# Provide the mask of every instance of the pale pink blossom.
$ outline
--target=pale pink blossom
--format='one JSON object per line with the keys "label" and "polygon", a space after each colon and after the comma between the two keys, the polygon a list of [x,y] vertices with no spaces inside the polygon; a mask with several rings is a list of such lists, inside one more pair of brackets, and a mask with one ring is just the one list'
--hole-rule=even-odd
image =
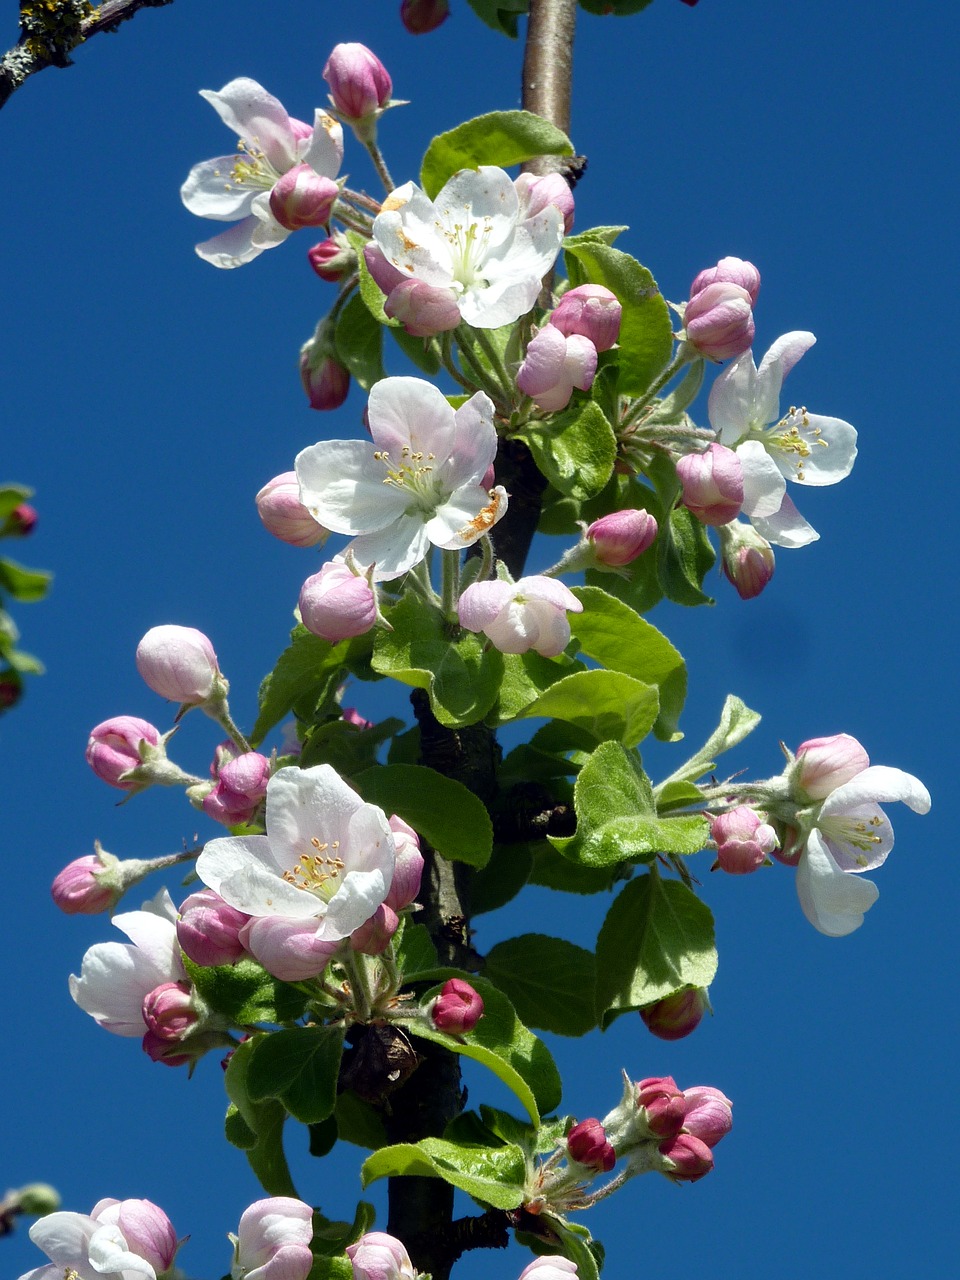
{"label": "pale pink blossom", "polygon": [[577,1266],[572,1260],[560,1255],[537,1257],[523,1269],[517,1280],[569,1280],[578,1276]]}
{"label": "pale pink blossom", "polygon": [[683,1130],[704,1142],[708,1147],[713,1148],[732,1128],[732,1102],[719,1090],[710,1086],[696,1086],[682,1091],[686,1106],[683,1123]]}
{"label": "pale pink blossom", "polygon": [[755,331],[750,294],[738,285],[727,282],[719,282],[707,286],[691,297],[684,308],[684,328],[686,340],[702,355],[714,361],[721,361],[742,354],[751,347]]}
{"label": "pale pink blossom", "polygon": [[167,1215],[151,1201],[103,1199],[96,1204],[89,1215],[66,1211],[50,1212],[33,1224],[29,1233],[30,1238],[51,1260],[51,1264],[29,1272],[20,1280],[62,1280],[66,1275],[81,1280],[157,1280],[171,1270],[178,1247],[178,1239]]}
{"label": "pale pink blossom", "polygon": [[622,307],[615,294],[604,286],[588,283],[571,289],[563,294],[557,307],[550,316],[549,324],[557,328],[566,336],[578,334],[589,339],[599,353],[613,348],[618,340],[622,314]]}
{"label": "pale pink blossom", "polygon": [[677,461],[676,467],[682,490],[681,501],[702,523],[712,526],[721,526],[729,523],[739,515],[743,503],[744,489],[742,468],[736,452],[712,442],[703,453],[687,453]]}
{"label": "pale pink blossom", "polygon": [[717,867],[731,874],[748,874],[761,867],[778,844],[776,830],[768,823],[763,822],[758,814],[750,806],[740,805],[711,819],[711,838],[717,846]]}
{"label": "pale pink blossom", "polygon": [[384,304],[384,312],[389,318],[399,320],[408,334],[420,337],[427,337],[455,329],[462,322],[456,296],[452,289],[433,286],[422,281],[405,277],[390,290]]}
{"label": "pale pink blossom", "polygon": [[692,298],[709,286],[718,283],[731,283],[739,286],[749,294],[752,305],[756,306],[761,280],[759,270],[749,261],[730,256],[722,259],[713,267],[705,269],[698,273],[691,285],[689,295]]}
{"label": "pale pink blossom", "polygon": [[234,1255],[231,1268],[231,1280],[306,1280],[313,1264],[313,1257],[310,1246],[313,1237],[312,1208],[300,1200],[289,1197],[273,1197],[255,1201],[242,1214],[234,1242]]}
{"label": "pale pink blossom", "polygon": [[562,215],[565,235],[570,233],[574,222],[574,198],[570,186],[558,172],[539,175],[523,172],[513,182],[518,196],[521,218],[529,218],[540,212],[548,205],[553,205]]}
{"label": "pale pink blossom", "polygon": [[162,697],[183,704],[198,704],[207,700],[222,681],[216,654],[209,638],[197,629],[175,625],[164,625],[151,628],[139,642],[136,653],[137,670],[147,685]]}
{"label": "pale pink blossom", "polygon": [[372,628],[377,618],[376,596],[366,576],[355,573],[343,560],[335,559],[324,564],[318,573],[306,579],[299,595],[299,611],[303,624],[308,630],[332,643],[364,634]]}
{"label": "pale pink blossom", "polygon": [[289,471],[275,477],[258,492],[255,500],[260,518],[267,530],[280,540],[294,546],[307,547],[321,544],[329,534],[313,518],[299,500],[299,485],[295,472]]}
{"label": "pale pink blossom", "polygon": [[566,586],[552,578],[536,575],[511,583],[498,580],[472,584],[461,595],[458,605],[459,622],[467,630],[485,633],[496,648],[505,653],[524,653],[532,649],[546,657],[557,657],[571,640],[567,612],[581,613],[584,607]]}
{"label": "pale pink blossom", "polygon": [[626,509],[607,514],[588,526],[585,535],[592,545],[597,562],[601,565],[609,567],[621,567],[631,563],[652,545],[657,535],[658,529],[656,519],[647,511],[640,509]]}
{"label": "pale pink blossom", "polygon": [[796,750],[797,765],[793,784],[811,799],[822,800],[839,787],[864,771],[870,764],[869,757],[864,747],[850,735],[843,733],[804,741]]}
{"label": "pale pink blossom", "polygon": [[418,1275],[402,1242],[395,1237],[382,1232],[370,1232],[365,1234],[354,1244],[347,1247],[346,1252],[352,1266],[354,1280],[418,1280]]}
{"label": "pale pink blossom", "polygon": [[240,931],[251,917],[230,906],[211,889],[202,889],[188,896],[181,905],[176,926],[177,940],[182,950],[194,963],[207,967],[233,964],[247,953],[239,938]]}
{"label": "pale pink blossom", "polygon": [[530,396],[542,412],[556,412],[568,404],[575,387],[586,392],[592,386],[597,366],[597,351],[590,339],[577,334],[567,337],[557,328],[548,323],[529,341],[524,359],[516,375],[517,386],[526,395]]}

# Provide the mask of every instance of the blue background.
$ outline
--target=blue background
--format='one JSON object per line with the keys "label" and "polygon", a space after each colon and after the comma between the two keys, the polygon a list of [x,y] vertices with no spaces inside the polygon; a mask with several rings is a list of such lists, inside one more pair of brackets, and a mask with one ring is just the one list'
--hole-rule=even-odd
{"label": "blue background", "polygon": [[[634,19],[580,17],[572,137],[590,167],[577,193],[577,226],[629,222],[621,244],[652,269],[667,297],[683,300],[694,273],[729,253],[752,259],[764,275],[757,313],[757,353],[788,329],[813,329],[819,342],[790,376],[786,396],[860,428],[860,460],[841,487],[798,494],[822,541],[778,556],[776,577],[763,597],[745,604],[717,577],[715,609],[660,608],[652,617],[689,659],[691,695],[682,727],[694,746],[710,731],[728,690],[765,714],[762,726],[728,761],[758,777],[779,770],[779,743],[847,730],[880,762],[921,775],[935,797],[930,817],[892,811],[899,837],[864,928],[845,940],[822,938],[802,918],[787,867],[744,878],[710,876],[708,854],[692,863],[716,917],[722,966],[711,992],[717,1015],[677,1045],[654,1040],[632,1016],[585,1041],[554,1041],[571,1114],[603,1114],[619,1095],[619,1069],[720,1086],[735,1102],[735,1132],[718,1148],[716,1173],[692,1188],[646,1177],[592,1212],[586,1221],[609,1248],[605,1279],[697,1272],[791,1280],[818,1272],[854,1280],[949,1271],[957,1152],[954,775],[955,481],[956,21],[952,6],[751,0],[660,1]],[[78,1211],[105,1195],[153,1198],[192,1239],[179,1258],[188,1275],[211,1280],[229,1267],[226,1235],[258,1190],[243,1156],[222,1140],[223,1090],[216,1055],[188,1076],[151,1063],[134,1042],[107,1035],[70,1002],[65,981],[89,944],[116,935],[105,917],[66,920],[52,908],[47,885],[65,862],[91,850],[94,837],[119,856],[159,855],[216,830],[172,793],[148,793],[119,808],[82,759],[89,727],[122,712],[170,725],[170,712],[136,676],[133,649],[148,626],[175,621],[209,633],[233,687],[236,718],[251,724],[258,682],[284,644],[300,584],[319,562],[263,533],[251,498],[310,441],[357,432],[363,394],[323,418],[306,407],[296,372],[297,349],[335,294],[306,267],[307,232],[236,272],[219,272],[194,257],[192,245],[217,229],[182,210],[177,189],[193,162],[228,150],[233,141],[196,91],[248,74],[304,119],[327,100],[319,72],[336,41],[362,40],[390,66],[397,96],[414,100],[384,120],[380,137],[398,183],[416,175],[429,136],[483,111],[518,106],[521,46],[483,28],[462,0],[439,32],[415,39],[402,30],[393,1],[338,6],[294,0],[180,0],[78,50],[74,69],[40,74],[11,100],[0,119],[5,175],[4,336],[0,358],[6,477],[35,485],[41,524],[30,542],[2,549],[57,571],[49,601],[17,611],[26,647],[43,655],[49,669],[0,727],[5,822],[4,1032],[0,1042],[0,1182],[52,1181]],[[478,919],[478,948],[534,927],[592,945],[605,905],[525,891],[502,917]],[[308,1159],[297,1131],[288,1143],[304,1195],[331,1216],[353,1214],[361,1152],[349,1147],[322,1165]],[[203,772],[219,734],[210,721],[191,715],[175,741],[175,758]],[[510,1255],[468,1254],[457,1275],[516,1277],[530,1256],[515,1248]],[[3,1274],[15,1276],[42,1261],[23,1230],[0,1244]],[[348,139],[350,184],[379,191],[365,154]],[[352,688],[346,700],[376,718],[383,685]],[[653,775],[673,769],[684,745],[648,756]],[[471,1100],[510,1101],[471,1071]],[[16,39],[15,6],[6,4],[1,43]]]}

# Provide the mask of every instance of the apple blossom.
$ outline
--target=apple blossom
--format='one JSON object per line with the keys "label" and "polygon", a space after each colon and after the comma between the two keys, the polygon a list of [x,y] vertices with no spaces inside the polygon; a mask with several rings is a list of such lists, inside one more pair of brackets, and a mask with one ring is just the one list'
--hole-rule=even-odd
{"label": "apple blossom", "polygon": [[602,516],[587,527],[585,536],[592,545],[598,567],[618,568],[630,564],[652,545],[657,535],[658,529],[656,519],[647,511],[640,509],[625,509]]}
{"label": "apple blossom", "polygon": [[542,278],[554,263],[563,237],[563,217],[553,203],[525,218],[515,186],[503,169],[481,165],[478,170],[459,170],[432,200],[411,182],[388,194],[373,225],[373,236],[389,263],[405,275],[453,292],[463,320],[474,327],[490,329],[514,322],[533,307],[541,288]]}
{"label": "apple blossom", "polygon": [[461,318],[455,294],[449,289],[435,287],[420,280],[403,277],[390,291],[384,303],[384,312],[389,318],[399,320],[408,334],[419,337],[427,337],[453,330],[459,325]]}
{"label": "apple blossom", "polygon": [[497,443],[492,401],[480,391],[455,411],[438,388],[420,379],[394,376],[376,383],[369,394],[368,415],[372,441],[323,441],[303,450],[295,460],[302,502],[319,523],[332,531],[355,536],[347,549],[359,565],[372,566],[374,582],[400,577],[424,558],[431,544],[454,551],[471,545],[487,533],[506,511],[507,495],[501,486],[487,491],[480,484],[496,455]]}
{"label": "apple blossom", "polygon": [[399,926],[399,918],[394,910],[383,902],[371,917],[350,935],[350,945],[353,950],[369,955],[380,955],[385,951]]}
{"label": "apple blossom", "polygon": [[283,1196],[257,1200],[242,1213],[236,1237],[230,1236],[235,1246],[230,1272],[231,1280],[306,1280],[313,1264],[313,1257],[310,1246],[313,1236],[312,1207],[297,1199]]}
{"label": "apple blossom", "polygon": [[843,420],[811,414],[804,408],[790,408],[785,416],[780,417],[779,402],[783,379],[816,339],[811,332],[790,332],[775,341],[757,368],[748,350],[716,378],[708,400],[708,416],[720,443],[735,450],[744,472],[744,511],[762,537],[775,545],[797,548],[819,538],[815,530],[801,517],[785,492],[787,478],[803,485],[820,486],[835,484],[849,474],[856,457],[857,430]]}
{"label": "apple blossom", "polygon": [[289,471],[275,477],[258,492],[255,500],[260,518],[266,529],[280,540],[294,546],[308,547],[322,544],[329,535],[313,518],[299,500],[299,486],[295,472]]}
{"label": "apple blossom", "polygon": [[423,870],[425,864],[416,832],[400,816],[392,815],[387,819],[394,836],[396,851],[394,876],[384,903],[395,912],[400,912],[414,902],[420,890]]}
{"label": "apple blossom", "polygon": [[250,751],[239,754],[219,765],[216,787],[202,799],[201,808],[209,817],[228,826],[250,822],[256,816],[266,792],[271,769],[270,761],[260,753]]}
{"label": "apple blossom", "polygon": [[497,580],[471,584],[461,595],[458,606],[459,623],[467,630],[485,633],[497,649],[505,653],[524,653],[532,649],[546,657],[554,657],[563,652],[570,639],[570,627],[566,612],[581,613],[584,607],[566,586],[553,579],[538,575],[522,578],[516,584]]}
{"label": "apple blossom", "polygon": [[337,232],[312,247],[307,254],[311,267],[320,278],[330,283],[339,283],[348,275],[357,270],[357,253],[343,235]]}
{"label": "apple blossom", "polygon": [[710,285],[727,282],[739,286],[749,294],[752,305],[756,306],[761,280],[759,270],[751,262],[735,257],[729,256],[722,259],[713,267],[700,271],[691,284],[689,295],[691,299]]}
{"label": "apple blossom", "polygon": [[[239,139],[236,154],[202,162],[192,169],[180,191],[184,205],[197,216],[236,223],[230,229],[195,247],[199,256],[217,267],[238,267],[286,239],[294,225],[317,225],[312,219],[321,211],[315,200],[316,194],[330,195],[343,156],[342,127],[324,111],[317,109],[312,127],[289,116],[281,103],[253,80],[243,77],[230,81],[219,93],[202,89],[201,94]],[[313,211],[303,224],[304,194],[309,191]],[[286,176],[296,170],[298,174],[292,181]],[[299,207],[295,217],[291,201]],[[280,185],[276,200],[271,199]]]}
{"label": "apple blossom", "polygon": [[430,1016],[436,1029],[456,1035],[472,1031],[482,1017],[484,1009],[483,1001],[478,992],[464,979],[452,978],[444,983],[439,995],[431,1005]]}
{"label": "apple blossom", "polygon": [[348,395],[350,384],[350,373],[336,356],[335,349],[326,321],[321,321],[316,334],[304,344],[301,350],[299,362],[301,381],[311,408],[320,411],[331,411],[340,407]]}
{"label": "apple blossom", "polygon": [[622,313],[622,306],[614,293],[604,286],[588,283],[571,289],[564,293],[549,319],[549,324],[567,336],[578,334],[590,339],[597,351],[602,352],[614,348],[619,336]]}
{"label": "apple blossom", "polygon": [[577,334],[567,337],[557,328],[548,323],[528,342],[524,360],[516,375],[517,386],[526,395],[530,396],[542,412],[554,412],[564,408],[569,403],[574,387],[587,392],[592,385],[597,367],[597,351],[590,339]]}
{"label": "apple blossom", "polygon": [[218,838],[207,843],[197,862],[198,877],[235,909],[253,918],[241,932],[241,941],[274,976],[285,977],[270,966],[288,952],[295,956],[298,969],[316,962],[313,974],[321,972],[337,944],[370,919],[384,900],[392,882],[395,854],[393,834],[381,809],[362,801],[328,764],[303,769],[293,766],[280,769],[267,783],[265,834]]}
{"label": "apple blossom", "polygon": [[646,1135],[662,1139],[676,1135],[681,1129],[686,1111],[686,1102],[674,1079],[670,1076],[645,1078],[635,1084],[635,1103],[640,1123]]}
{"label": "apple blossom", "polygon": [[718,282],[707,286],[691,297],[684,307],[684,336],[700,355],[714,361],[720,361],[741,355],[750,348],[755,332],[755,325],[750,294],[738,285],[728,282]]}
{"label": "apple blossom", "polygon": [[369,117],[378,115],[391,104],[392,80],[384,65],[369,48],[359,43],[340,43],[335,46],[328,58],[322,73],[330,88],[330,100],[337,113],[349,122],[362,121]]}
{"label": "apple blossom", "polygon": [[80,1280],[157,1280],[171,1270],[178,1247],[177,1236],[166,1214],[151,1201],[105,1199],[98,1202],[89,1215],[66,1211],[50,1212],[30,1227],[29,1238],[48,1255],[53,1264],[29,1272],[20,1280],[62,1280],[65,1276]]}
{"label": "apple blossom", "polygon": [[563,218],[564,230],[565,234],[569,234],[573,227],[575,210],[573,193],[570,186],[561,174],[554,172],[538,175],[524,171],[513,181],[519,200],[521,218],[525,219],[534,216],[548,205],[552,205],[557,208]]}
{"label": "apple blossom", "polygon": [[375,593],[365,575],[358,574],[339,558],[324,564],[318,573],[306,579],[300,591],[299,610],[302,623],[308,630],[332,643],[364,634],[372,628],[377,619],[377,605]]}
{"label": "apple blossom", "polygon": [[796,770],[792,785],[810,799],[824,799],[832,792],[869,767],[869,756],[861,744],[850,735],[843,733],[804,741],[796,750]]}
{"label": "apple blossom", "polygon": [[91,730],[85,754],[86,761],[100,779],[117,788],[131,791],[139,788],[137,780],[128,775],[142,764],[141,744],[145,743],[150,747],[160,747],[161,737],[159,730],[149,723],[133,716],[117,716],[100,723]]}
{"label": "apple blossom", "polygon": [[96,914],[111,908],[120,896],[118,889],[109,883],[102,882],[102,877],[107,869],[101,857],[95,854],[81,857],[69,863],[54,879],[51,890],[55,904],[66,914]]}
{"label": "apple blossom", "polygon": [[560,1255],[536,1257],[520,1274],[517,1280],[569,1280],[578,1276],[578,1270],[576,1265],[572,1260]]}
{"label": "apple blossom", "polygon": [[282,176],[272,188],[269,199],[269,209],[276,221],[288,231],[327,226],[330,220],[334,204],[339,194],[339,185],[330,179],[317,174],[308,164],[299,164]]}
{"label": "apple blossom", "polygon": [[37,511],[31,504],[24,502],[17,505],[7,516],[0,530],[0,537],[5,536],[23,537],[29,535],[35,527],[38,519]]}
{"label": "apple blossom", "polygon": [[197,965],[212,967],[235,963],[247,953],[239,938],[240,931],[251,918],[229,906],[214,890],[202,889],[188,896],[180,906],[176,928],[177,940],[183,952]]}
{"label": "apple blossom", "polygon": [[[742,599],[753,599],[760,594],[772,578],[775,568],[775,558],[771,546],[752,525],[736,520],[718,528],[721,548],[721,571],[734,587]],[[792,505],[789,499],[785,497],[782,503]]]}
{"label": "apple blossom", "polygon": [[715,867],[732,874],[747,874],[758,869],[777,845],[777,834],[771,825],[762,821],[758,814],[750,806],[741,805],[711,818],[711,838],[717,846],[717,859]]}
{"label": "apple blossom", "polygon": [[696,1086],[683,1091],[685,1109],[683,1131],[697,1137],[709,1147],[714,1147],[732,1128],[732,1102],[719,1090],[709,1086]]}
{"label": "apple blossom", "polygon": [[681,501],[702,523],[713,526],[727,525],[739,515],[743,503],[744,485],[742,468],[736,453],[717,443],[711,443],[703,453],[687,453],[677,461],[676,467],[682,488]]}
{"label": "apple blossom", "polygon": [[347,1247],[346,1252],[352,1266],[354,1280],[417,1280],[418,1274],[411,1261],[404,1245],[397,1238],[382,1232],[367,1232],[354,1244]]}
{"label": "apple blossom", "polygon": [[194,628],[172,625],[152,627],[139,642],[136,652],[137,669],[147,685],[160,696],[180,704],[195,705],[207,701],[224,683],[212,644],[206,635]]}

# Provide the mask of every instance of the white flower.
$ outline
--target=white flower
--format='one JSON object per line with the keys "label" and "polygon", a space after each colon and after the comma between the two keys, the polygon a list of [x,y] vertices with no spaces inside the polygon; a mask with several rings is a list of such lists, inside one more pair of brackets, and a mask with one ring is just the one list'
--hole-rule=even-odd
{"label": "white flower", "polygon": [[157,1280],[157,1276],[169,1274],[177,1248],[176,1234],[165,1213],[150,1201],[104,1199],[97,1203],[89,1216],[64,1210],[46,1215],[33,1224],[29,1233],[31,1240],[51,1258],[52,1264],[28,1272],[20,1280],[63,1280],[66,1276],[80,1280]]}
{"label": "white flower", "polygon": [[717,378],[710,392],[708,408],[710,420],[721,444],[736,450],[743,470],[744,486],[743,510],[766,541],[789,548],[804,546],[820,537],[805,520],[785,493],[787,478],[803,485],[822,486],[837,483],[849,474],[856,457],[857,431],[846,421],[811,414],[804,408],[791,407],[785,416],[780,417],[779,401],[782,384],[788,372],[816,340],[812,333],[799,331],[783,335],[770,347],[757,370],[750,351],[745,352]]}
{"label": "white flower", "polygon": [[316,443],[295,458],[301,501],[318,523],[334,532],[356,536],[347,549],[361,566],[374,566],[374,581],[390,580],[402,575],[423,559],[432,544],[445,549],[459,549],[474,544],[504,515],[508,497],[501,486],[487,491],[481,483],[492,464],[498,447],[491,400],[479,391],[455,412],[437,387],[417,378],[395,377],[382,380],[370,390],[368,417],[372,442],[338,440]]}
{"label": "white flower", "polygon": [[343,157],[343,128],[327,113],[317,108],[313,127],[289,117],[283,105],[254,80],[242,77],[231,81],[219,93],[202,89],[201,94],[238,138],[236,155],[217,157],[194,166],[180,190],[183,203],[194,215],[237,224],[228,230],[196,246],[197,255],[216,266],[229,269],[250,261],[266,249],[276,246],[291,233],[271,213],[270,193],[283,174],[305,163],[321,178],[334,179]]}
{"label": "white flower", "polygon": [[395,862],[395,840],[382,809],[364,802],[328,764],[308,768],[288,767],[279,770],[269,781],[266,794],[266,834],[220,838],[208,841],[196,864],[199,878],[234,908],[250,916],[311,925],[317,942],[335,942],[347,937],[374,914],[390,890]]}
{"label": "white flower", "polygon": [[273,1197],[257,1201],[248,1207],[241,1217],[235,1242],[234,1257],[231,1268],[231,1280],[304,1280],[311,1270],[313,1257],[309,1246],[313,1235],[311,1207],[299,1200],[288,1197]]}
{"label": "white flower", "polygon": [[114,916],[113,923],[132,941],[126,944],[115,942],[98,943],[88,949],[83,958],[80,976],[70,975],[69,983],[70,993],[75,1002],[105,1029],[117,1035],[143,1037],[145,1030],[142,1008],[145,997],[161,984],[186,980],[186,975],[176,934],[177,911],[167,890],[163,888],[143,909]]}
{"label": "white flower", "polygon": [[869,766],[834,790],[825,798],[797,865],[797,891],[805,916],[819,931],[830,936],[844,936],[860,927],[865,913],[880,896],[876,885],[856,874],[882,865],[894,843],[892,826],[880,807],[881,802],[904,801],[915,813],[927,813],[932,803],[928,791],[917,778],[894,767]]}
{"label": "white flower", "polygon": [[563,236],[563,215],[550,203],[533,216],[524,216],[514,183],[502,169],[483,165],[477,170],[460,170],[446,184],[433,201],[411,182],[390,193],[373,225],[373,236],[389,263],[401,273],[437,288],[452,290],[463,319],[476,328],[493,328],[513,322],[532,308],[541,289],[541,280],[557,258]]}
{"label": "white flower", "polygon": [[533,649],[545,657],[554,657],[562,653],[569,641],[571,632],[567,612],[581,613],[584,607],[564,584],[540,575],[533,575],[512,583],[493,581],[471,584],[461,595],[458,606],[460,624],[472,632],[483,631],[497,649],[504,653],[521,654]]}

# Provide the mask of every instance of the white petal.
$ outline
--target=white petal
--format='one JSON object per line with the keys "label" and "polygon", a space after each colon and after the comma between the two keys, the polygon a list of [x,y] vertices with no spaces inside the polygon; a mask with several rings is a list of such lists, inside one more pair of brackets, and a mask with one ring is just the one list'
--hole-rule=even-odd
{"label": "white petal", "polygon": [[261,223],[255,216],[251,215],[237,222],[234,226],[212,238],[196,245],[195,250],[199,257],[222,269],[232,269],[251,261],[263,251],[263,247],[253,244],[253,237]]}
{"label": "white petal", "polygon": [[306,919],[322,911],[322,904],[314,895],[285,881],[277,865],[278,859],[267,836],[225,837],[208,842],[197,861],[197,873],[201,880],[236,909],[252,916],[280,915],[296,919]]}
{"label": "white petal", "polygon": [[527,271],[521,278],[511,275],[471,285],[459,300],[461,314],[466,322],[476,328],[491,329],[512,323],[534,306],[541,287],[541,276]]}
{"label": "white petal", "polygon": [[326,112],[318,108],[315,112],[313,135],[310,139],[301,142],[298,149],[300,162],[309,164],[319,175],[332,179],[337,178],[343,157],[343,129],[339,122]]}
{"label": "white petal", "polygon": [[374,566],[373,581],[390,581],[409,571],[427,555],[430,545],[422,513],[401,515],[386,527],[381,530],[362,535],[349,544],[345,551],[350,551],[360,565],[365,567]]}
{"label": "white petal", "polygon": [[86,1266],[89,1240],[97,1229],[97,1224],[90,1216],[68,1211],[57,1211],[46,1215],[32,1224],[29,1231],[29,1237],[61,1270],[70,1267],[81,1268],[80,1273],[84,1280],[91,1273]]}
{"label": "white petal", "polygon": [[231,173],[237,156],[222,156],[199,163],[193,167],[181,188],[181,199],[187,209],[197,215],[217,220],[234,221],[250,213],[250,205],[256,192],[231,180]]}
{"label": "white petal", "polygon": [[816,339],[812,333],[804,331],[793,331],[778,338],[764,356],[758,369],[755,407],[756,421],[760,424],[773,423],[779,416],[779,401],[782,384],[788,373],[807,350],[815,343]]}
{"label": "white petal", "polygon": [[442,489],[450,493],[464,485],[480,483],[495,459],[498,445],[498,438],[494,422],[494,405],[484,392],[478,391],[454,412],[455,423],[454,442],[447,460],[438,474]]}
{"label": "white petal", "polygon": [[572,592],[562,583],[554,579],[539,574],[519,579],[514,590],[516,596],[529,600],[545,602],[557,610],[579,613],[583,612],[583,605]]}
{"label": "white petal", "polygon": [[146,1028],[142,1016],[142,1002],[148,993],[164,983],[182,979],[184,970],[174,973],[167,967],[156,964],[134,945],[115,942],[97,943],[87,950],[83,958],[80,976],[71,975],[69,979],[70,994],[76,1003],[105,1029],[117,1035],[142,1037]]}
{"label": "white petal", "polygon": [[438,194],[434,203],[438,217],[450,234],[455,234],[458,226],[462,228],[473,222],[482,223],[481,233],[488,250],[495,249],[510,239],[517,225],[519,214],[519,199],[512,180],[503,170],[493,166],[481,166],[478,170],[462,169],[453,175]]}
{"label": "white petal", "polygon": [[775,462],[759,440],[748,440],[738,445],[736,452],[743,474],[743,512],[752,518],[758,516],[762,518],[775,515],[780,510],[786,491],[786,483]]}
{"label": "white petal", "polygon": [[363,441],[333,440],[320,442],[301,451],[295,459],[295,467],[300,486],[300,501],[322,526],[335,532],[351,535],[367,533],[381,529],[395,521],[409,504],[409,495],[399,488],[384,483],[387,478],[387,467],[374,458],[375,446]]}
{"label": "white petal", "polygon": [[175,921],[150,911],[145,910],[120,914],[114,917],[113,924],[131,940],[146,960],[158,970],[171,975],[163,981],[176,981],[185,977],[176,936]]}
{"label": "white petal", "polygon": [[473,584],[466,589],[461,596],[458,605],[458,612],[461,625],[472,632],[484,631],[508,605],[514,597],[515,589],[511,584],[497,580]]}
{"label": "white petal", "polygon": [[483,629],[493,644],[501,653],[520,654],[526,652],[535,646],[540,636],[540,620],[536,611],[515,600],[511,600],[506,607],[489,623]]}
{"label": "white petal", "polygon": [[326,914],[318,929],[317,936],[322,940],[333,941],[347,937],[374,915],[386,896],[388,891],[383,873],[378,870],[352,872],[346,875],[341,886],[328,903]]}
{"label": "white petal", "polygon": [[349,859],[348,828],[353,816],[366,805],[358,794],[344,782],[330,765],[324,764],[305,769],[293,766],[280,769],[269,782],[266,800],[266,827],[272,851],[281,870],[293,869],[302,854],[312,852],[313,841],[330,844],[340,843],[340,858]]}
{"label": "white petal", "polygon": [[932,805],[929,792],[918,778],[898,769],[885,766],[870,766],[855,777],[834,790],[827,798],[821,811],[821,817],[848,812],[851,808],[864,803],[885,803],[901,801],[918,814],[926,814]]}
{"label": "white petal", "polygon": [[892,825],[883,810],[876,804],[857,805],[843,814],[824,817],[822,813],[818,821],[818,828],[838,866],[845,872],[860,873],[873,870],[884,863],[894,844],[894,835]]}
{"label": "white petal", "polygon": [[808,920],[819,931],[829,936],[844,936],[860,927],[865,913],[878,898],[879,893],[874,882],[841,871],[819,834],[813,831],[797,865],[796,885],[801,906]]}
{"label": "white petal", "polygon": [[272,166],[281,174],[297,163],[297,147],[288,114],[282,104],[254,80],[242,76],[231,81],[218,92],[202,90],[199,95],[210,103],[227,126],[241,138],[263,150]]}
{"label": "white petal", "polygon": [[434,454],[436,459],[435,466],[441,465],[449,456],[455,440],[456,422],[454,411],[441,391],[432,384],[416,377],[389,377],[378,382],[371,389],[368,402],[368,416],[374,447],[389,454],[393,465],[400,465],[402,449],[407,448],[413,453]]}
{"label": "white petal", "polygon": [[849,474],[857,456],[857,431],[851,424],[839,419],[810,414],[804,414],[805,423],[801,431],[802,437],[810,442],[811,452],[802,464],[803,476],[790,475],[796,482],[811,486],[825,486],[837,483]]}
{"label": "white petal", "polygon": [[432,201],[414,183],[407,183],[389,195],[384,202],[383,210],[374,221],[372,233],[388,261],[400,271],[437,286],[449,286],[453,281],[453,269],[450,245],[444,234],[437,227],[437,212]]}
{"label": "white petal", "polygon": [[448,501],[437,508],[433,517],[426,523],[426,533],[430,541],[442,549],[455,550],[472,545],[488,532],[505,514],[507,507],[507,495],[501,485],[488,492],[478,485],[465,485],[453,493]]}
{"label": "white petal", "polygon": [[143,1258],[131,1252],[119,1227],[113,1224],[108,1224],[98,1228],[91,1238],[88,1250],[90,1262],[96,1271],[107,1276],[122,1275],[124,1280],[134,1280],[134,1277],[144,1277],[148,1280],[156,1280],[156,1272],[153,1266]]}
{"label": "white petal", "polygon": [[784,494],[779,511],[770,517],[752,517],[751,521],[759,534],[772,544],[793,549],[801,547],[819,539],[819,534],[801,515],[790,498]]}

